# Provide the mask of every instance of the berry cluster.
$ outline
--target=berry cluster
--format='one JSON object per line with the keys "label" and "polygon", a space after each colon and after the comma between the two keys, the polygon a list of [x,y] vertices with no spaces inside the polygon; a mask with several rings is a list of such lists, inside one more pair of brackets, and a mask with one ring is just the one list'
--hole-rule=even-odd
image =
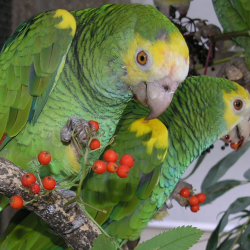
{"label": "berry cluster", "polygon": [[193,212],[198,212],[200,208],[199,204],[202,203],[204,203],[206,199],[206,195],[204,193],[200,193],[196,195],[190,195],[192,194],[190,193],[194,194],[192,190],[190,191],[189,189],[185,188],[183,188],[180,192],[180,196],[187,199],[190,206],[190,210]]}
{"label": "berry cluster", "polygon": [[[24,187],[28,187],[33,194],[37,194],[41,191],[39,184],[36,183],[37,178],[34,174],[30,173],[27,173],[22,177],[21,182]],[[21,196],[15,195],[10,198],[10,204],[12,208],[16,209],[20,209],[25,204]],[[56,182],[54,178],[50,176],[48,176],[43,179],[42,184],[44,189],[48,190],[52,190],[56,187]],[[51,160],[51,156],[49,152],[47,151],[42,151],[38,156],[38,160],[41,165],[45,165],[49,164]]]}
{"label": "berry cluster", "polygon": [[110,149],[104,153],[104,161],[100,160],[95,161],[92,167],[93,171],[98,174],[102,174],[107,171],[110,173],[116,173],[120,178],[124,178],[128,177],[130,170],[130,168],[134,166],[134,159],[131,155],[127,154],[122,156],[119,162],[120,166],[119,167],[117,163],[119,156],[114,150]]}

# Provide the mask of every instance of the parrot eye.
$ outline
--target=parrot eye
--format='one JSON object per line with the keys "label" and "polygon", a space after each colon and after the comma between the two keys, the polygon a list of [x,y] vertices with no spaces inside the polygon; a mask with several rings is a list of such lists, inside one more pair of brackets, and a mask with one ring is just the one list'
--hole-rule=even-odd
{"label": "parrot eye", "polygon": [[141,65],[145,65],[147,62],[147,54],[143,51],[142,51],[138,53],[137,56],[137,62]]}
{"label": "parrot eye", "polygon": [[233,106],[234,104],[234,108],[237,110],[240,110],[243,106],[243,102],[240,100],[235,100]]}
{"label": "parrot eye", "polygon": [[153,60],[152,59],[152,58],[149,53],[150,52],[146,52],[148,51],[141,49],[143,48],[138,48],[135,55],[135,61],[138,67],[142,69],[144,71],[148,71],[152,65]]}

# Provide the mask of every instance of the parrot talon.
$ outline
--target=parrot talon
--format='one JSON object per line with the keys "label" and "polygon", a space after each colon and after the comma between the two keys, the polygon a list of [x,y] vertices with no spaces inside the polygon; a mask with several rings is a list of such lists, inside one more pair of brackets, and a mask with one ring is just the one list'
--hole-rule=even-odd
{"label": "parrot talon", "polygon": [[[192,185],[186,182],[181,179],[179,181],[172,192],[168,200],[172,201],[172,199],[175,199],[181,206],[185,206],[185,208],[188,204],[188,200],[186,199],[182,199],[184,198],[180,196],[180,192],[183,188],[187,188],[187,189],[191,190],[193,189]],[[167,207],[170,208],[171,208],[171,207]],[[168,204],[166,205],[168,206]]]}
{"label": "parrot talon", "polygon": [[72,146],[74,149],[77,157],[79,157],[80,153],[79,151],[78,153],[77,147],[72,137],[76,137],[78,141],[82,146],[82,147],[86,147],[88,133],[90,133],[94,136],[95,136],[95,132],[93,129],[93,125],[88,123],[87,121],[83,119],[79,119],[79,118],[75,116],[71,116],[68,120],[65,126],[61,129],[61,134],[60,132],[61,138],[61,140],[64,142],[71,142]]}

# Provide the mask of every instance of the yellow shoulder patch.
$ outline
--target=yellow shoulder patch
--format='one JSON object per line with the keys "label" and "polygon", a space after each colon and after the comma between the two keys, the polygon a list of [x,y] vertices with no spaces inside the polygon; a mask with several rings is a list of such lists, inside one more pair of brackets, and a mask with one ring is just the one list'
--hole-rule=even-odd
{"label": "yellow shoulder patch", "polygon": [[53,18],[62,17],[62,21],[56,25],[55,26],[56,28],[61,29],[72,29],[72,31],[70,35],[73,36],[75,35],[76,27],[76,22],[74,17],[67,11],[62,9],[58,9],[55,14]]}
{"label": "yellow shoulder patch", "polygon": [[159,120],[157,119],[153,119],[149,121],[146,123],[143,122],[145,118],[141,118],[132,123],[129,129],[130,132],[134,132],[136,133],[136,137],[139,137],[145,134],[152,133],[151,137],[147,142],[143,142],[143,143],[147,148],[147,152],[149,155],[152,154],[153,147],[157,148],[158,149],[166,150],[165,154],[161,156],[164,159],[166,155],[168,147],[168,133],[167,129],[163,123]]}

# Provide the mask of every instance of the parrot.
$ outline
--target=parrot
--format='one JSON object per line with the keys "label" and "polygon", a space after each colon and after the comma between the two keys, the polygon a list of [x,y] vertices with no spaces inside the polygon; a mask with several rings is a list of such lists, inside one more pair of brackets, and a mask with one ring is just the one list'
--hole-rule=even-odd
{"label": "parrot", "polygon": [[[225,32],[232,32],[249,30],[250,28],[250,2],[247,0],[213,0],[213,3],[216,14]],[[250,38],[247,36],[240,36],[236,38],[231,38],[234,42],[245,50],[245,59],[248,69],[250,69],[250,47],[249,49]]]}
{"label": "parrot", "polygon": [[[151,218],[159,211],[171,194],[182,175],[190,164],[194,160],[215,141],[223,137],[236,128],[242,137],[247,140],[249,136],[249,130],[244,129],[247,125],[244,120],[250,115],[250,95],[243,87],[236,83],[222,78],[216,78],[202,75],[187,78],[178,88],[168,109],[159,117],[145,122],[149,109],[135,100],[130,101],[126,107],[116,129],[115,145],[108,147],[113,149],[120,155],[129,154],[134,157],[134,166],[130,168],[130,172],[128,178],[120,178],[114,173],[105,172],[99,175],[93,172],[89,173],[84,181],[82,189],[81,196],[86,205],[85,208],[88,212],[102,227],[106,232],[118,242],[133,241],[139,238],[142,231],[147,225]],[[30,214],[8,230],[0,239],[1,247],[8,246],[9,250],[14,249],[16,242],[26,241],[30,238],[34,239],[32,243],[39,240],[38,233],[30,228],[23,232],[19,230],[30,221],[36,225],[41,221],[35,214]],[[43,238],[43,244],[54,244],[53,237],[57,238],[59,236],[48,236],[47,242],[40,226],[39,228]],[[59,249],[67,249],[62,240],[61,245],[57,245]],[[96,210],[92,207],[106,210],[106,214]],[[21,233],[18,238],[14,238],[17,231]],[[36,233],[36,238],[32,236]]]}
{"label": "parrot", "polygon": [[[27,170],[31,168],[39,153],[44,150],[49,151],[53,159],[45,170],[59,181],[69,176],[74,176],[78,174],[81,168],[79,153],[71,141],[71,132],[80,126],[81,130],[90,120],[96,120],[100,125],[100,133],[104,134],[100,139],[102,145],[106,145],[114,133],[123,111],[127,104],[134,96],[146,106],[150,108],[147,120],[156,118],[168,107],[176,90],[181,82],[186,78],[189,66],[189,55],[188,48],[183,37],[177,28],[163,15],[152,6],[148,6],[137,4],[132,5],[110,4],[103,7],[69,12],[61,9],[53,10],[41,13],[20,24],[11,37],[7,40],[2,49],[0,55],[0,156]],[[101,153],[101,149],[91,155],[90,162],[98,159]],[[86,142],[86,133],[79,140]]]}

